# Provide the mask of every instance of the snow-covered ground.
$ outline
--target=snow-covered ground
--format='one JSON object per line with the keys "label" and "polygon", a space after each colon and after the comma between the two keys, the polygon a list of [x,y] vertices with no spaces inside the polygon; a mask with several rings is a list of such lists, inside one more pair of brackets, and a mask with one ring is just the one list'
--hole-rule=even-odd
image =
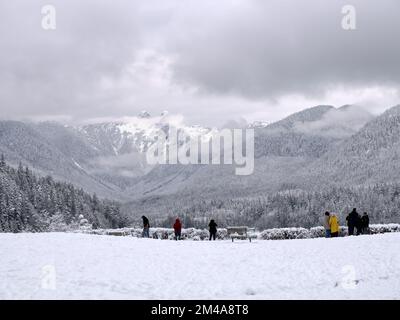
{"label": "snow-covered ground", "polygon": [[0,299],[400,299],[400,233],[330,239],[314,239],[271,241],[258,240],[251,243],[247,241],[178,241],[61,233],[36,234],[0,234]]}

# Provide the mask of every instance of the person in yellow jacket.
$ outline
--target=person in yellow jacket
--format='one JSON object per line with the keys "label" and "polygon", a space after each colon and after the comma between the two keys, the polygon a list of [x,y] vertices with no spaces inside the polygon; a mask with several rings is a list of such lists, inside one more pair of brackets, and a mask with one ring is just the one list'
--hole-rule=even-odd
{"label": "person in yellow jacket", "polygon": [[337,216],[335,214],[331,213],[330,215],[329,222],[331,234],[331,237],[338,237],[339,231],[339,222]]}

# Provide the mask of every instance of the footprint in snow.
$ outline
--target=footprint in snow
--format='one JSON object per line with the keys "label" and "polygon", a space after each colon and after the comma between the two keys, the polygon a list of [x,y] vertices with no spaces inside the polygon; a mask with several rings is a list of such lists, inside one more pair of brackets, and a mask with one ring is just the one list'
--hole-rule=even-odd
{"label": "footprint in snow", "polygon": [[256,295],[256,293],[254,289],[248,288],[247,290],[246,288],[245,294],[248,295],[252,295],[250,296],[255,295]]}
{"label": "footprint in snow", "polygon": [[[358,285],[361,280],[353,280],[355,281],[350,281],[345,283],[346,285],[353,284]],[[340,284],[344,284],[340,282],[335,282],[335,283],[334,287],[338,287]]]}

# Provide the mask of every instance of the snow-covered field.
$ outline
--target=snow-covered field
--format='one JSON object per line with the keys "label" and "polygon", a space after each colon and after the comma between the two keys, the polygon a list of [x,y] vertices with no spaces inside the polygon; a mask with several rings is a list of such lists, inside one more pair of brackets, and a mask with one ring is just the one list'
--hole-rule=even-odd
{"label": "snow-covered field", "polygon": [[258,240],[251,243],[247,241],[178,241],[61,233],[44,233],[40,234],[0,234],[0,299],[400,299],[400,233],[330,239],[314,239],[271,241]]}

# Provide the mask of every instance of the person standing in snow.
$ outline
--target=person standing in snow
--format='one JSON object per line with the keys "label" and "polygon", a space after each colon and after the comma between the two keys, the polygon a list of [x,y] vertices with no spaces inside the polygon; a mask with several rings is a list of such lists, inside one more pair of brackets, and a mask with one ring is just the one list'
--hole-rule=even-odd
{"label": "person standing in snow", "polygon": [[333,237],[338,237],[339,231],[339,224],[337,216],[334,214],[330,214],[329,220],[330,232],[330,236]]}
{"label": "person standing in snow", "polygon": [[360,214],[358,214],[356,222],[356,228],[357,232],[356,235],[359,235],[363,233],[362,218]]}
{"label": "person standing in snow", "polygon": [[175,240],[178,240],[178,237],[180,241],[181,239],[181,233],[182,225],[179,218],[177,218],[173,226],[175,234]]}
{"label": "person standing in snow", "polygon": [[145,238],[149,238],[149,230],[150,226],[148,218],[144,216],[142,216],[143,222],[143,229],[142,236]]}
{"label": "person standing in snow", "polygon": [[364,212],[364,213],[361,219],[362,225],[362,233],[364,234],[368,234],[369,232],[369,217],[367,213],[368,212]]}
{"label": "person standing in snow", "polygon": [[325,231],[325,238],[330,238],[331,236],[331,229],[329,221],[330,219],[330,214],[327,210],[327,212],[325,212],[323,220],[323,224]]}
{"label": "person standing in snow", "polygon": [[209,229],[210,235],[209,239],[211,242],[211,239],[215,240],[216,238],[217,229],[217,225],[213,219],[212,219],[209,224]]}
{"label": "person standing in snow", "polygon": [[356,227],[359,215],[358,214],[355,207],[352,211],[346,218],[348,226],[348,234],[349,236],[354,235],[354,228]]}

